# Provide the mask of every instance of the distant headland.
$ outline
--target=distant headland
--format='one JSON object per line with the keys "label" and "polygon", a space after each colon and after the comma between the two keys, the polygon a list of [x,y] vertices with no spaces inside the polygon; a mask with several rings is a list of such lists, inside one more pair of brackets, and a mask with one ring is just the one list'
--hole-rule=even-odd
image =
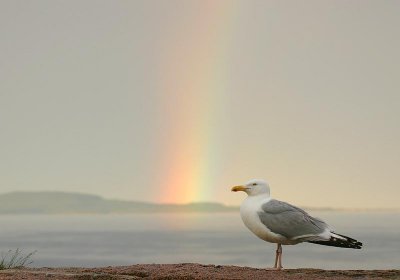
{"label": "distant headland", "polygon": [[207,202],[203,202],[183,204],[162,204],[147,202],[106,199],[100,196],[90,194],[61,192],[44,191],[40,192],[11,192],[0,195],[0,214],[93,214],[122,213],[160,213],[183,212],[224,212],[237,211],[239,206],[227,206],[221,203]]}
{"label": "distant headland", "polygon": [[[239,211],[239,206],[230,206],[215,202],[196,202],[184,204],[180,204],[166,203],[167,204],[138,201],[129,201],[113,199],[107,199],[97,195],[71,192],[47,191],[32,192],[26,191],[17,191],[0,194],[0,215],[5,214],[105,214],[118,213],[122,214],[129,213],[211,213],[232,212]],[[309,211],[400,211],[400,209],[347,209],[324,207],[326,208],[312,207],[301,207]]]}

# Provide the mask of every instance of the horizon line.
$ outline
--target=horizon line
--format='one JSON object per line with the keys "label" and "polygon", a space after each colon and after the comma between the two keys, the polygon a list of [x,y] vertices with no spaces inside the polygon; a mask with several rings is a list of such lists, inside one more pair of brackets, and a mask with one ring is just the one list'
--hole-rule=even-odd
{"label": "horizon line", "polygon": [[[14,191],[2,192],[1,191],[0,196],[13,193],[52,193],[69,194],[86,195],[95,196],[100,198],[104,200],[112,200],[130,202],[135,202],[152,204],[161,205],[186,205],[204,203],[211,203],[220,204],[226,207],[233,208],[240,208],[240,205],[232,205],[217,201],[193,201],[184,203],[172,202],[158,202],[142,200],[128,200],[116,198],[108,198],[101,195],[85,192],[73,191],[51,190],[29,190],[31,191],[23,190],[18,190]],[[400,207],[396,208],[392,207],[392,208],[379,207],[373,208],[361,208],[343,207],[321,206],[299,206],[301,208],[309,210],[332,211],[349,211],[353,212],[362,211],[400,211]]]}

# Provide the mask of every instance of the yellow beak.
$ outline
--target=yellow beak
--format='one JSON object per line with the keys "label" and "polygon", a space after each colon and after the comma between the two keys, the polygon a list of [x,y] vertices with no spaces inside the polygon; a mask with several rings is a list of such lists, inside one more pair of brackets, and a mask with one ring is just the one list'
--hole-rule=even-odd
{"label": "yellow beak", "polygon": [[235,186],[230,190],[234,192],[241,191],[245,191],[247,188],[245,186],[241,185],[237,186]]}

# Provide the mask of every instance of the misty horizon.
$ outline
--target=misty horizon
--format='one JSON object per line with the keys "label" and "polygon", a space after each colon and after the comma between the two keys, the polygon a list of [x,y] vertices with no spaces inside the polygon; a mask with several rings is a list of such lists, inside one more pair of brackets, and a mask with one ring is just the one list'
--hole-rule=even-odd
{"label": "misty horizon", "polygon": [[[0,200],[3,196],[15,194],[34,195],[46,194],[67,195],[75,195],[85,197],[92,197],[107,201],[135,202],[154,205],[175,205],[179,206],[202,204],[216,204],[233,208],[229,211],[238,211],[240,206],[239,204],[237,205],[226,204],[220,201],[214,201],[210,200],[206,201],[194,201],[183,203],[174,203],[151,201],[148,200],[132,199],[127,198],[123,199],[108,197],[103,196],[99,194],[83,192],[75,191],[76,192],[67,191],[37,190],[33,191],[21,190],[14,190],[16,191],[6,192],[0,193]],[[386,208],[367,208],[369,207],[361,208],[349,208],[343,207],[341,208],[329,206],[321,207],[315,207],[307,205],[301,205],[298,207],[308,210],[315,210],[338,211],[387,211],[391,210],[400,211],[400,207]]]}

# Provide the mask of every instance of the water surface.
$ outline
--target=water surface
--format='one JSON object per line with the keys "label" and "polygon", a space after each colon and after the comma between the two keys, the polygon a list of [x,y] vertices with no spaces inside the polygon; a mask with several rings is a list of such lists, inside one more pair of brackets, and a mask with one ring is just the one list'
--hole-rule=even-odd
{"label": "water surface", "polygon": [[[125,265],[141,263],[164,263],[195,262],[209,264],[236,265],[258,267],[269,267],[273,265],[276,245],[265,242],[257,238],[244,227],[238,213],[192,213],[188,214],[69,215],[0,215],[0,251],[4,252],[10,249],[20,248],[27,252],[36,250],[33,266],[81,266],[91,267],[96,266]],[[321,211],[310,213],[316,216],[322,218],[334,227],[337,232],[353,237],[364,243],[364,249],[358,250],[337,248],[317,245],[308,243],[283,247],[283,263],[286,268],[308,267],[330,269],[400,269],[400,212],[347,212]]]}

